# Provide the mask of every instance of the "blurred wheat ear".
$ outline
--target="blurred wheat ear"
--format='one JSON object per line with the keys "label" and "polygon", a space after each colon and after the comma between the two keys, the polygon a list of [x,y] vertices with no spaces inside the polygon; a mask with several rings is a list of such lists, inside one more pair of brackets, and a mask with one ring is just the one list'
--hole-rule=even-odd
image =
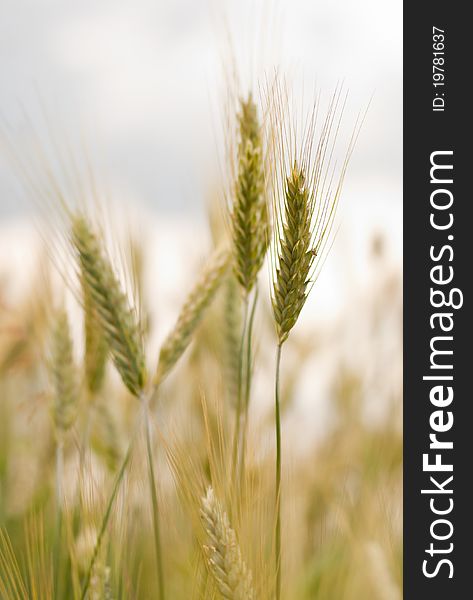
{"label": "blurred wheat ear", "polygon": [[238,394],[239,360],[239,349],[242,323],[241,306],[241,296],[238,283],[233,272],[230,272],[226,278],[224,285],[224,296],[222,304],[222,320],[224,364],[225,369],[226,383],[230,401],[236,408],[236,403]]}
{"label": "blurred wheat ear", "polygon": [[146,372],[142,333],[135,311],[131,308],[109,261],[106,256],[99,238],[95,235],[86,219],[80,216],[73,219],[72,228],[72,241],[83,276],[84,286],[95,306],[97,316],[114,363],[125,385],[134,396],[139,397],[145,387],[146,379]]}
{"label": "blurred wheat ear", "polygon": [[240,548],[237,541],[235,531],[231,528],[227,515],[216,498],[213,489],[209,486],[206,496],[202,498],[201,517],[204,528],[208,537],[208,541],[204,548],[210,572],[223,598],[227,600],[253,600],[255,596],[253,591],[251,574],[242,558]]}
{"label": "blurred wheat ear", "polygon": [[250,93],[247,100],[241,100],[238,118],[239,139],[237,155],[237,175],[234,184],[231,218],[235,276],[247,295],[255,284],[258,273],[262,266],[269,242],[269,218],[265,195],[264,164],[262,130],[259,122],[257,108]]}
{"label": "blurred wheat ear", "polygon": [[159,385],[172,369],[184,352],[191,341],[193,334],[203,317],[207,308],[213,299],[225,276],[229,263],[230,256],[228,250],[217,250],[209,260],[201,275],[186,300],[181,310],[174,328],[167,337],[161,347],[155,379],[155,384]]}
{"label": "blurred wheat ear", "polygon": [[52,413],[57,435],[61,436],[67,432],[74,423],[77,413],[77,407],[79,392],[77,372],[73,356],[73,346],[67,313],[62,308],[56,315],[52,333],[51,356],[50,364],[54,393]]}
{"label": "blurred wheat ear", "polygon": [[81,278],[82,296],[84,320],[84,327],[85,347],[84,360],[85,376],[88,390],[91,395],[97,394],[101,387],[104,379],[108,354],[108,346],[101,328],[96,307],[91,294],[85,273],[82,269]]}

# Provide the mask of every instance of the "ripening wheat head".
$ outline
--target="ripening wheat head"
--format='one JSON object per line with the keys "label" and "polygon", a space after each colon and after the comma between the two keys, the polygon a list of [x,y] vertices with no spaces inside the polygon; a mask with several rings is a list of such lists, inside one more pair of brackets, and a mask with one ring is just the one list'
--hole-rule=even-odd
{"label": "ripening wheat head", "polygon": [[73,424],[77,413],[77,405],[79,392],[77,374],[73,356],[73,346],[67,313],[62,308],[56,315],[52,334],[51,355],[51,370],[54,393],[52,413],[57,434],[65,434]]}
{"label": "ripening wheat head", "polygon": [[124,383],[133,395],[138,397],[143,390],[146,380],[146,372],[142,332],[135,312],[129,305],[128,300],[98,238],[85,218],[78,216],[73,219],[71,236],[86,291],[94,306],[96,315],[114,363]]}
{"label": "ripening wheat head", "polygon": [[209,486],[206,496],[202,498],[201,517],[208,539],[204,548],[210,572],[222,596],[227,600],[253,600],[255,596],[253,591],[251,574],[242,558],[240,548],[237,541],[235,531],[231,528],[227,515],[216,498],[213,489]]}
{"label": "ripening wheat head", "polygon": [[269,241],[269,221],[265,193],[263,136],[261,125],[258,118],[257,108],[250,93],[247,100],[241,100],[238,118],[238,142],[236,175],[232,192],[231,222],[234,256],[234,270],[238,281],[246,293],[250,292],[263,263]]}
{"label": "ripening wheat head", "polygon": [[273,212],[274,230],[271,250],[272,304],[279,344],[283,344],[296,323],[331,245],[334,222],[337,212],[344,176],[359,130],[358,121],[352,134],[341,167],[337,170],[333,157],[345,101],[341,96],[341,89],[335,90],[320,128],[317,127],[318,103],[314,105],[306,118],[299,122],[288,108],[289,102],[285,88],[278,84],[268,94],[274,139],[274,163],[270,173],[273,178]]}
{"label": "ripening wheat head", "polygon": [[223,280],[229,264],[229,252],[225,250],[216,250],[209,260],[196,284],[188,296],[179,314],[176,324],[163,343],[161,347],[155,379],[155,385],[159,384],[169,373],[182,355],[190,343],[194,333]]}

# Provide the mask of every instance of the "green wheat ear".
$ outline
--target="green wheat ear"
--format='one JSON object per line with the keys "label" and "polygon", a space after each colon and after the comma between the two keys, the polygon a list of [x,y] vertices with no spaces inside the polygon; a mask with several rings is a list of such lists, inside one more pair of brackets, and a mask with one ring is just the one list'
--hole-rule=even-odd
{"label": "green wheat ear", "polygon": [[129,306],[127,298],[123,292],[119,282],[97,236],[93,232],[90,225],[85,218],[79,216],[74,219],[72,225],[72,241],[83,276],[84,285],[95,307],[97,317],[114,363],[124,383],[131,393],[137,397],[142,393],[146,380],[146,372],[142,333],[134,310]]}
{"label": "green wheat ear", "polygon": [[173,329],[164,341],[160,351],[155,381],[157,385],[166,377],[182,355],[191,341],[193,334],[204,315],[207,308],[213,299],[219,287],[223,280],[229,264],[229,252],[225,250],[214,253],[185,302],[181,310],[176,323]]}
{"label": "green wheat ear", "polygon": [[284,200],[284,212],[279,239],[278,265],[274,276],[272,303],[279,342],[281,345],[287,338],[289,333],[296,323],[307,297],[307,288],[309,284],[311,269],[316,254],[311,245],[313,206],[311,195],[305,184],[305,175],[295,161],[292,172],[287,178]]}
{"label": "green wheat ear", "polygon": [[241,106],[238,118],[239,138],[237,162],[238,170],[233,192],[233,202],[231,214],[231,221],[234,255],[234,269],[237,280],[246,293],[250,292],[254,285],[259,271],[262,266],[269,242],[269,218],[265,195],[264,165],[262,131],[258,118],[257,108],[250,94],[246,101],[241,100]]}
{"label": "green wheat ear", "polygon": [[60,310],[56,316],[52,336],[51,361],[51,371],[54,389],[54,396],[52,410],[53,418],[57,434],[65,434],[74,423],[77,413],[77,405],[79,394],[78,379],[73,357],[73,346],[67,314],[65,310]]}
{"label": "green wheat ear", "polygon": [[96,307],[89,289],[84,271],[82,271],[81,276],[82,297],[84,318],[84,330],[85,344],[84,361],[85,377],[88,390],[92,394],[96,394],[100,389],[104,379],[108,354],[108,346],[101,328]]}

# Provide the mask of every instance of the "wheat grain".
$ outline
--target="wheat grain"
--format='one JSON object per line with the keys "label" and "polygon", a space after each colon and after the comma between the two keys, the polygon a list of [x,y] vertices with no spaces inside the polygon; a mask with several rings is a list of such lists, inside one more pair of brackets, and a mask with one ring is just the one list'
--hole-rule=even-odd
{"label": "wheat grain", "polygon": [[235,531],[231,528],[227,515],[214,495],[213,489],[209,486],[206,496],[202,498],[201,517],[208,539],[207,543],[204,547],[209,569],[222,596],[227,600],[253,600],[255,596],[252,586],[252,577],[242,558],[240,548],[237,541]]}
{"label": "wheat grain", "polygon": [[204,315],[223,279],[229,265],[229,253],[225,250],[217,250],[210,259],[201,276],[190,293],[181,310],[175,325],[161,347],[155,379],[156,386],[162,382],[187,348],[194,332]]}
{"label": "wheat grain", "polygon": [[124,383],[133,395],[138,397],[143,390],[146,379],[146,373],[142,334],[135,312],[130,306],[110,263],[105,254],[99,240],[84,217],[76,217],[72,224],[72,240],[83,275],[86,288],[95,306],[97,315],[106,341],[114,363]]}

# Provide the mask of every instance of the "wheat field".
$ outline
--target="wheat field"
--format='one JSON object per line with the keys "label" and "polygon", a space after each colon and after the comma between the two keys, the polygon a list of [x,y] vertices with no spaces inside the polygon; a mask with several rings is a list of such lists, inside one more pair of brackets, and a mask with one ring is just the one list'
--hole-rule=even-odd
{"label": "wheat field", "polygon": [[[24,296],[12,306],[6,289],[0,286],[0,598],[5,599],[117,599],[400,600],[402,581],[402,448],[400,372],[392,360],[398,351],[401,326],[400,274],[390,266],[381,236],[368,240],[371,280],[348,312],[325,327],[301,328],[299,321],[317,291],[319,274],[339,266],[330,263],[330,250],[336,239],[343,185],[365,113],[347,127],[343,118],[347,93],[338,86],[323,105],[314,97],[305,113],[293,108],[289,83],[277,76],[257,89],[238,93],[230,105],[225,176],[216,202],[209,203],[209,244],[193,249],[199,259],[179,293],[173,319],[156,313],[153,300],[145,291],[144,270],[156,274],[140,239],[118,230],[88,168],[80,172],[72,158],[51,164],[46,153],[33,159],[3,136],[23,185],[45,218],[40,226],[45,242]],[[330,414],[321,414],[317,436],[303,426],[304,418],[318,420],[322,389]],[[148,349],[157,320],[163,334],[156,355]],[[311,396],[311,406],[300,408],[299,395]],[[294,423],[294,415],[303,409],[307,415]]]}

